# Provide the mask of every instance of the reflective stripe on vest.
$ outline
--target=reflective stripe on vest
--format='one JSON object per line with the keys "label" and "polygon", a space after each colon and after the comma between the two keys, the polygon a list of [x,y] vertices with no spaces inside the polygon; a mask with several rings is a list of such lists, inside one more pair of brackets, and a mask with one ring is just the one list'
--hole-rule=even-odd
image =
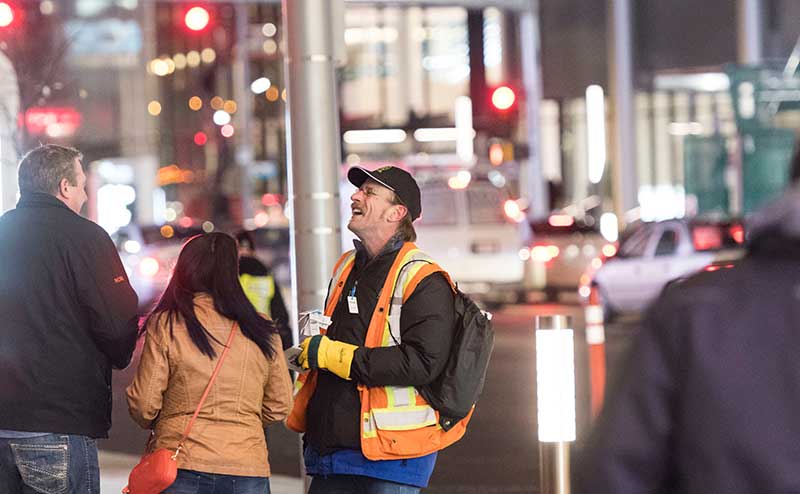
{"label": "reflective stripe on vest", "polygon": [[[436,424],[438,419],[433,408],[428,405],[413,386],[386,386],[381,388],[386,396],[386,407],[373,408],[361,418],[365,426],[362,430],[363,437],[374,437],[376,424],[380,430],[407,430],[416,429]],[[429,256],[413,246],[402,249],[398,256],[400,258],[397,271],[388,273],[394,287],[381,339],[381,346],[386,347],[395,346],[401,343],[400,321],[404,296],[411,281],[422,268],[434,262]],[[377,312],[381,309],[376,307]]]}
{"label": "reflective stripe on vest", "polygon": [[400,329],[400,319],[403,300],[403,295],[409,283],[414,277],[425,265],[433,263],[433,260],[427,255],[418,249],[412,249],[403,258],[400,265],[400,271],[395,282],[395,289],[392,297],[386,326],[382,341],[382,346],[390,346],[399,345],[401,340]]}
{"label": "reflective stripe on vest", "polygon": [[402,413],[398,413],[397,410],[388,408],[374,408],[368,413],[364,413],[362,432],[362,436],[367,439],[375,438],[378,434],[378,429],[389,431],[401,431],[418,429],[422,427],[431,426],[437,424],[437,416],[435,411],[428,405],[421,406],[407,407]]}

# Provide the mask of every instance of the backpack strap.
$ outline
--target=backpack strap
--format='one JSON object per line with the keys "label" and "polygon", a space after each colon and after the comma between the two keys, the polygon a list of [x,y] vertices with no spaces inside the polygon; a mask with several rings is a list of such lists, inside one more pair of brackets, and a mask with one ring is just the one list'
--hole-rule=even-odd
{"label": "backpack strap", "polygon": [[436,263],[429,263],[420,269],[411,279],[406,286],[406,289],[403,294],[403,301],[404,303],[414,291],[419,283],[426,277],[436,272],[440,272],[445,278],[450,285],[451,289],[455,294],[456,290],[456,286],[447,272]]}

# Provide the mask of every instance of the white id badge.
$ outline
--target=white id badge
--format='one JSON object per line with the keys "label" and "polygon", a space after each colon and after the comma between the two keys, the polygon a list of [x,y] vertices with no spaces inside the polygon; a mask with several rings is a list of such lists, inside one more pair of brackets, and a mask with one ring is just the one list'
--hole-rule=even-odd
{"label": "white id badge", "polygon": [[354,296],[348,296],[347,299],[349,311],[349,313],[354,314],[358,314],[358,308],[356,296],[352,295]]}

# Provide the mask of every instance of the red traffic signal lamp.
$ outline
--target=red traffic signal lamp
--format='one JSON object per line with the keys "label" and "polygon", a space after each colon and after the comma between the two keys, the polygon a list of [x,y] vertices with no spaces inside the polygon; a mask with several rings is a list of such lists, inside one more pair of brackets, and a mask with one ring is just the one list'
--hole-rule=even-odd
{"label": "red traffic signal lamp", "polygon": [[487,133],[489,137],[504,138],[511,138],[518,125],[519,113],[519,106],[520,98],[515,87],[509,84],[504,84],[487,89],[486,93],[484,110],[479,113],[479,120],[476,124],[476,128],[481,130]]}
{"label": "red traffic signal lamp", "polygon": [[513,109],[516,103],[517,99],[515,91],[510,87],[506,85],[502,85],[493,89],[491,93],[491,103],[493,108],[498,111],[504,112]]}
{"label": "red traffic signal lamp", "polygon": [[197,32],[204,30],[209,25],[211,18],[209,11],[205,8],[200,6],[194,6],[187,10],[184,17],[184,24],[189,30]]}
{"label": "red traffic signal lamp", "polygon": [[0,2],[0,29],[7,28],[13,24],[17,15],[15,9],[12,5],[7,2]]}

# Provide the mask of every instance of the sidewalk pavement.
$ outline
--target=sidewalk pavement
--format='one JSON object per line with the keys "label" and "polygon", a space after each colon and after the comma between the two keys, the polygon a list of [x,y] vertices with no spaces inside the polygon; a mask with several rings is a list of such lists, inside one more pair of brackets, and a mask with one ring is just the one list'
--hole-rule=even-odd
{"label": "sidewalk pavement", "polygon": [[[101,494],[120,494],[122,490],[127,484],[127,478],[132,468],[139,461],[140,457],[135,455],[100,450],[99,455]],[[303,483],[301,479],[282,475],[272,475],[270,479],[270,489],[273,494],[303,494]]]}

